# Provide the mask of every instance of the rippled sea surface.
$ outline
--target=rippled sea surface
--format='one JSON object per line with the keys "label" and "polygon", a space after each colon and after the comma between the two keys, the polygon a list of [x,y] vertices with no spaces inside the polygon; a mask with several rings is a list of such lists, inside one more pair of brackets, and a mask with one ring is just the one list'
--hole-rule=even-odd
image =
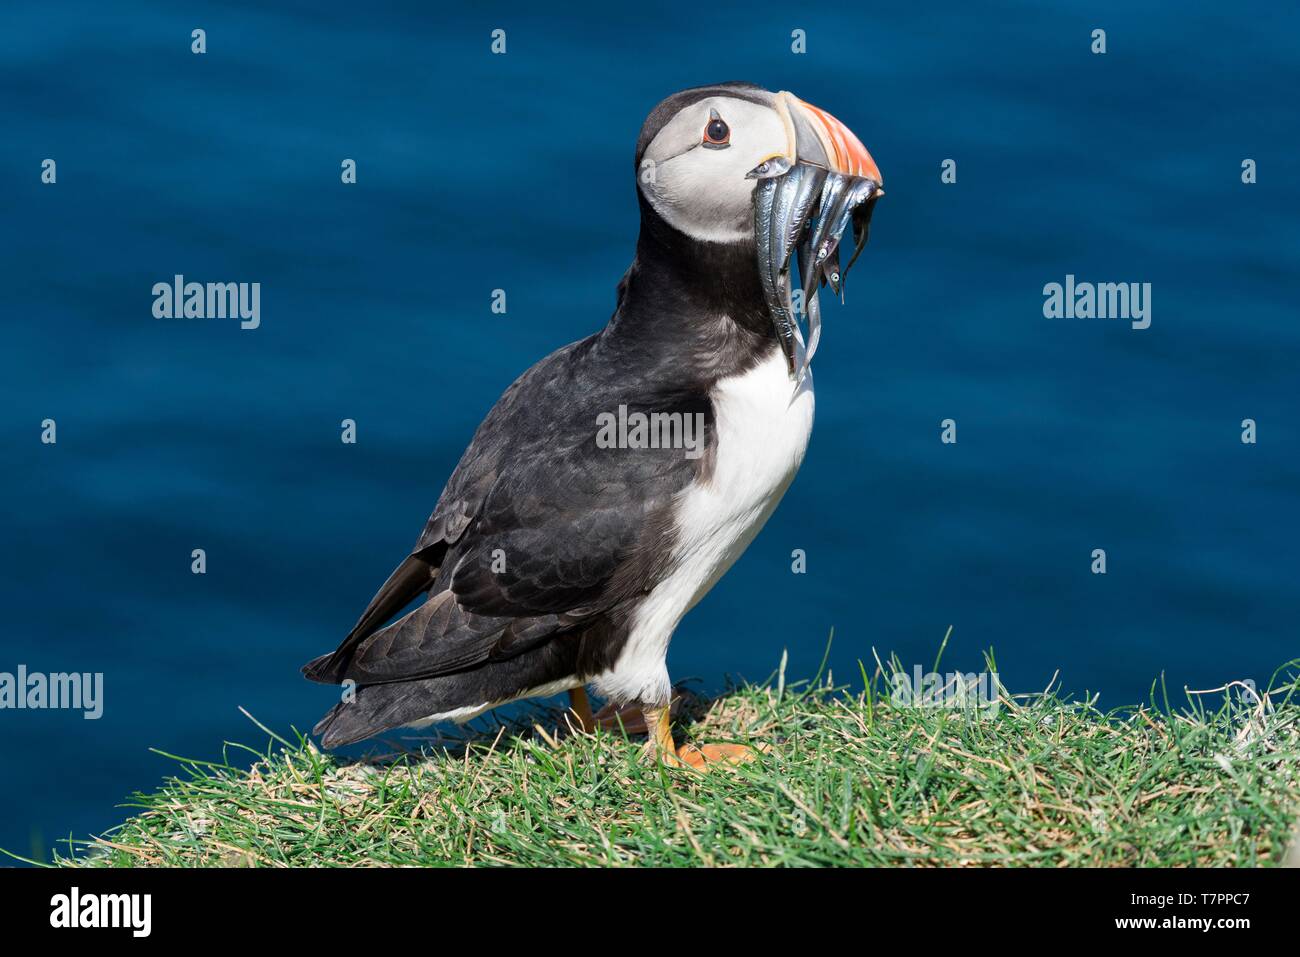
{"label": "rippled sea surface", "polygon": [[[1297,10],[1275,3],[1212,5],[892,4],[593,5],[561,20],[531,4],[470,14],[380,2],[368,4],[6,4],[0,11],[2,294],[0,476],[5,502],[0,670],[103,672],[105,715],[0,710],[0,846],[23,853],[115,824],[132,789],[153,787],[171,764],[150,750],[213,759],[225,740],[264,741],[238,707],[274,728],[308,727],[335,697],[297,674],[303,660],[332,648],[415,537],[477,422],[514,377],[544,354],[603,325],[636,240],[632,148],[642,119],[661,97],[686,86],[738,78],[793,92],[838,114],[870,147],[888,182],[844,305],[829,306],[816,369],[818,420],[804,468],[764,533],[677,632],[671,672],[715,691],[733,674],[763,680],[788,648],[791,677],[812,675],[834,627],[829,666],[847,681],[874,649],[929,666],[949,625],[947,663],[976,671],[990,646],[1012,691],[1040,690],[1057,670],[1066,689],[1100,692],[1103,707],[1144,699],[1162,671],[1172,695],[1244,676],[1260,682],[1299,651],[1300,337]],[[153,319],[151,286],[178,273],[195,280],[261,282],[261,328]],[[1152,283],[1152,324],[1043,318],[1044,284],[1078,280]],[[357,159],[358,184],[340,184],[341,159]],[[57,159],[57,185],[39,183],[42,159]],[[492,29],[507,30],[507,55],[488,52]],[[343,418],[359,423],[356,446],[338,441]],[[58,445],[39,443],[44,418],[57,420]],[[207,575],[190,574],[192,549],[206,549]],[[1258,444],[1240,442],[1242,419],[1257,420]],[[189,52],[193,28],[207,30],[207,54]],[[957,445],[938,441],[944,418],[957,421]],[[1107,30],[1107,54],[1090,53],[1092,29]],[[1107,551],[1107,575],[1089,572],[1094,548]],[[1258,183],[1241,184],[1242,159],[1257,161]],[[944,159],[957,160],[957,183],[939,181]],[[807,574],[791,574],[792,550],[805,550]],[[496,288],[509,294],[505,316],[489,309]],[[807,53],[790,52],[793,29],[806,30]]]}

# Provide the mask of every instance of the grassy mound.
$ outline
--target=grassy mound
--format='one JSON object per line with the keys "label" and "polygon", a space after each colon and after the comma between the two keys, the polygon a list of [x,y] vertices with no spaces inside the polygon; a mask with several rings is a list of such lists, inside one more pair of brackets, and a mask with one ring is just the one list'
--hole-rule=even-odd
{"label": "grassy mound", "polygon": [[548,865],[1140,865],[1268,865],[1282,862],[1300,806],[1300,706],[1294,674],[1264,695],[1232,688],[1190,697],[1179,712],[1151,705],[1106,713],[1053,692],[1013,697],[1000,689],[996,713],[891,703],[890,668],[882,667],[861,693],[823,684],[742,686],[711,702],[692,699],[678,727],[678,739],[762,743],[771,747],[758,763],[709,774],[660,767],[643,759],[641,743],[618,734],[574,732],[561,712],[535,708],[524,721],[477,728],[409,751],[347,762],[322,754],[308,740],[274,736],[250,771],[226,763],[187,762],[158,792],[133,798],[134,816],[105,836],[70,848],[57,863],[95,866]]}

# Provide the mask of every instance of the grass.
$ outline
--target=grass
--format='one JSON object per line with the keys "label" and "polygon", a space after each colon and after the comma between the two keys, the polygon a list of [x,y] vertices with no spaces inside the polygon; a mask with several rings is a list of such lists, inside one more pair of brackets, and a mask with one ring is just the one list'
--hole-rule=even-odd
{"label": "grass", "polygon": [[230,762],[248,748],[229,744],[225,762],[180,761],[180,772],[155,793],[133,797],[134,816],[102,838],[70,843],[56,864],[86,866],[633,865],[819,865],[1249,866],[1281,863],[1300,807],[1300,700],[1294,666],[1258,696],[1237,686],[1191,696],[1177,712],[1162,701],[1106,713],[1052,691],[1014,697],[1001,690],[995,717],[939,707],[895,706],[889,693],[898,662],[878,665],[856,692],[820,680],[787,687],[783,673],[762,686],[744,685],[711,702],[688,698],[677,739],[763,743],[772,747],[755,765],[703,775],[643,761],[640,743],[616,734],[587,735],[567,728],[559,710],[534,709],[521,721],[476,729],[411,751],[348,762],[322,754],[307,739],[274,736],[249,771]]}

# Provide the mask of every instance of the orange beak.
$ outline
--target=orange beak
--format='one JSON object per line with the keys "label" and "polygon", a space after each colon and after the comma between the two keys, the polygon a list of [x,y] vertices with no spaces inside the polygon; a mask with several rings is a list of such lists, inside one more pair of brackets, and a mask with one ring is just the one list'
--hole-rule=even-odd
{"label": "orange beak", "polygon": [[831,114],[802,100],[787,91],[777,94],[779,107],[786,116],[792,141],[791,150],[793,157],[844,175],[864,178],[876,183],[878,195],[883,193],[883,176],[869,152],[856,135],[844,124]]}

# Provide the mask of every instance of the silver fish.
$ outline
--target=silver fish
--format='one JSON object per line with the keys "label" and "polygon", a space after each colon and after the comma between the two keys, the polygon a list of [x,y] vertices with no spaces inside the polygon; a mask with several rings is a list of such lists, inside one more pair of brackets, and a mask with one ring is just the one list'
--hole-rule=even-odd
{"label": "silver fish", "polygon": [[[785,152],[771,155],[746,175],[757,181],[754,190],[755,239],[761,288],[792,380],[802,383],[821,336],[819,285],[829,282],[835,294],[842,294],[845,275],[865,243],[869,218],[883,181],[876,163],[856,136],[834,116],[784,91],[774,94],[771,102],[787,132]],[[854,250],[845,267],[840,267],[839,245],[851,222],[853,226]],[[791,266],[797,265],[800,295],[797,309],[793,300]],[[806,344],[799,325],[800,313],[807,317],[808,336]]]}
{"label": "silver fish", "polygon": [[[789,371],[795,382],[802,382],[820,340],[821,316],[817,288],[827,282],[836,294],[841,294],[848,267],[841,268],[839,250],[842,237],[853,223],[854,250],[848,265],[853,263],[865,243],[870,212],[880,188],[872,180],[840,174],[811,164],[796,163],[777,173],[781,165],[769,160],[749,175],[759,180],[755,188],[755,235],[761,284],[777,337],[786,356]],[[790,266],[798,265],[801,310],[793,303]],[[806,315],[808,332],[806,346],[798,324],[799,313]]]}
{"label": "silver fish", "polygon": [[772,253],[774,235],[784,231],[775,214],[778,177],[763,177],[755,186],[755,237],[759,260],[759,277],[778,340],[786,357],[789,368],[793,373],[798,329],[792,313],[792,307],[780,280],[781,269]]}

